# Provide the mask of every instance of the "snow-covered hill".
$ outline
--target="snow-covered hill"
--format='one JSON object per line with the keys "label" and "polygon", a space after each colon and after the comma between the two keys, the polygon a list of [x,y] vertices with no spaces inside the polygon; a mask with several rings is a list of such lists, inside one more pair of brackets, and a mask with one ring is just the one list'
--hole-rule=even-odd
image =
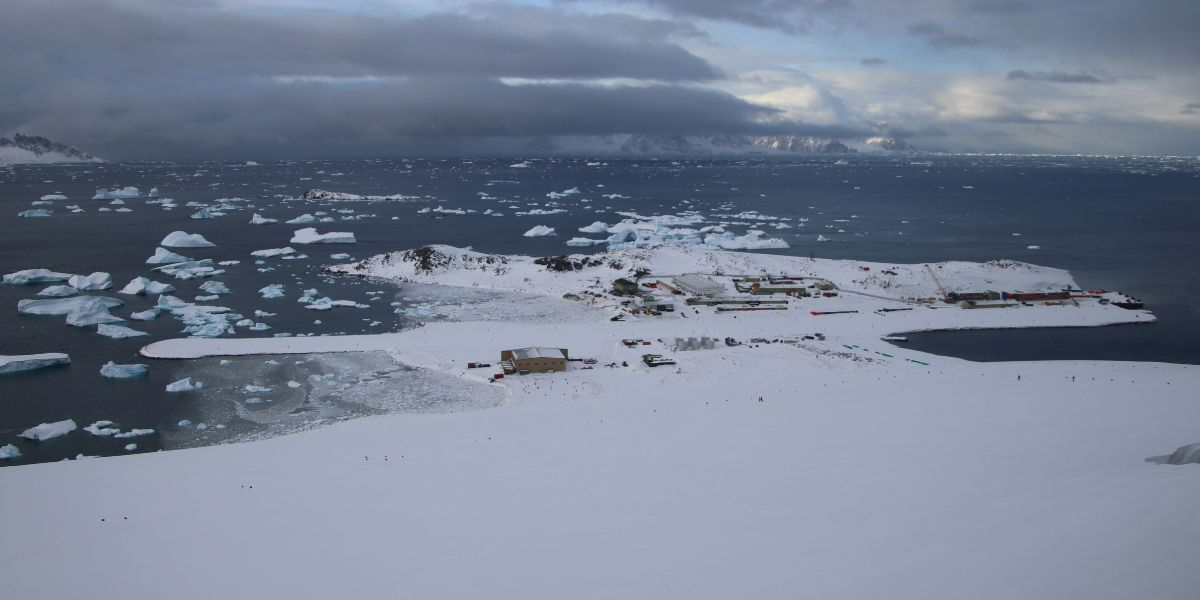
{"label": "snow-covered hill", "polygon": [[747,135],[627,135],[538,137],[525,144],[521,149],[534,154],[577,154],[655,156],[730,156],[753,155],[828,154],[848,154],[860,151],[871,152],[914,151],[912,147],[902,140],[894,138],[873,137],[846,143],[834,138],[788,135],[751,136]]}
{"label": "snow-covered hill", "polygon": [[40,164],[102,162],[101,159],[79,149],[41,136],[30,136],[17,133],[12,138],[0,137],[0,164]]}

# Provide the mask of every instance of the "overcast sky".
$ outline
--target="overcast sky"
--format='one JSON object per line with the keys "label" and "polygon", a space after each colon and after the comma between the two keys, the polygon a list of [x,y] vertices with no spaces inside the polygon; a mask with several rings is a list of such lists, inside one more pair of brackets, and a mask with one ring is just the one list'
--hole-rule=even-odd
{"label": "overcast sky", "polygon": [[880,134],[900,135],[922,148],[955,151],[1154,154],[1200,154],[1200,0],[550,0],[525,2],[264,0],[0,0],[0,133],[42,134],[115,159],[330,157],[466,152],[539,136],[619,134],[799,134],[848,138]]}

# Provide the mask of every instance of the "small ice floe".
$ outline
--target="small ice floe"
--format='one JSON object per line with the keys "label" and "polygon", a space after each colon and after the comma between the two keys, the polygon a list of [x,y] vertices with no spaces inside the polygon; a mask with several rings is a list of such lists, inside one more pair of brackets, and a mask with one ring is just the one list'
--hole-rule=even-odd
{"label": "small ice floe", "polygon": [[18,217],[23,218],[38,218],[51,217],[53,212],[49,209],[30,209],[18,212]]}
{"label": "small ice floe", "polygon": [[132,337],[136,337],[148,335],[148,333],[132,329],[123,325],[105,324],[99,324],[97,328],[97,334],[114,339],[122,339]]}
{"label": "small ice floe", "polygon": [[231,293],[231,292],[224,282],[218,281],[206,281],[198,288],[202,291],[211,294],[218,295]]}
{"label": "small ice floe", "polygon": [[255,310],[254,314],[258,318],[270,317],[277,316],[277,313],[272,313],[260,310]]}
{"label": "small ice floe", "polygon": [[344,253],[336,253],[330,255],[330,258],[334,260],[348,260],[352,258],[350,254]]}
{"label": "small ice floe", "polygon": [[155,430],[151,428],[144,428],[140,429],[136,428],[127,432],[115,434],[113,437],[119,439],[125,439],[154,434]]}
{"label": "small ice floe", "polygon": [[189,377],[168,384],[164,391],[171,392],[187,392],[201,389],[204,385],[202,383],[197,381],[195,382]]}
{"label": "small ice floe", "polygon": [[301,297],[297,299],[297,302],[304,303],[311,303],[315,301],[319,292],[316,288],[309,289],[303,290]]}
{"label": "small ice floe", "polygon": [[288,247],[278,248],[257,250],[250,253],[253,256],[264,258],[293,254],[295,252],[294,248]]}
{"label": "small ice floe", "polygon": [[87,326],[108,323],[119,322],[125,320],[109,314],[109,309],[124,305],[123,301],[115,298],[96,296],[83,296],[79,297],[46,299],[35,299],[19,300],[18,305],[18,311],[23,314],[50,316],[61,316],[65,315],[67,324],[77,326]]}
{"label": "small ice floe", "polygon": [[178,420],[177,425],[179,427],[187,427],[192,425],[192,421],[188,419],[183,419],[179,421]]}
{"label": "small ice floe", "polygon": [[11,459],[17,458],[21,456],[20,450],[13,444],[8,444],[0,448],[0,460]]}
{"label": "small ice floe", "polygon": [[48,194],[40,197],[40,200],[45,201],[50,201],[67,200],[68,198],[67,196],[60,194]]}
{"label": "small ice floe", "polygon": [[606,243],[607,240],[601,239],[595,239],[579,237],[574,237],[565,242],[566,245],[574,247],[583,247],[602,244]]}
{"label": "small ice floe", "polygon": [[303,387],[301,383],[293,380],[289,380],[286,384],[289,388],[296,389]]}
{"label": "small ice floe", "polygon": [[816,240],[818,242],[827,242],[831,241],[830,239],[825,237],[825,236],[819,234]]}
{"label": "small ice floe", "polygon": [[133,451],[137,450],[138,446],[136,443],[129,443],[124,446],[124,450],[132,452]]}
{"label": "small ice floe", "polygon": [[158,317],[160,313],[160,309],[156,308],[151,308],[146,310],[132,313],[130,317],[131,320],[142,321],[147,321],[152,320]]}
{"label": "small ice floe", "polygon": [[346,243],[357,243],[354,234],[349,232],[331,232],[323,234],[318,233],[315,228],[306,228],[295,231],[290,243],[297,244],[323,244]]}
{"label": "small ice floe", "polygon": [[110,200],[126,198],[137,198],[141,196],[139,188],[130,186],[120,189],[110,190],[106,188],[98,188],[92,200]]}
{"label": "small ice floe", "polygon": [[211,211],[207,208],[201,208],[200,210],[190,215],[190,218],[195,219],[212,219],[222,215],[223,217],[224,213],[213,211]]}
{"label": "small ice floe", "polygon": [[522,162],[511,164],[510,163],[509,168],[527,168],[531,165],[527,162]]}
{"label": "small ice floe", "polygon": [[43,353],[27,355],[0,355],[0,374],[9,374],[30,371],[60,365],[70,364],[71,360],[67,354],[59,353]]}
{"label": "small ice floe", "polygon": [[113,200],[109,203],[109,205],[116,206],[123,206],[126,204],[124,200],[118,198]]}
{"label": "small ice floe", "polygon": [[306,213],[290,220],[285,221],[286,224],[301,224],[314,223],[318,221],[318,220],[315,216],[311,214]]}
{"label": "small ice floe", "polygon": [[114,362],[110,361],[101,367],[100,374],[106,378],[121,379],[127,379],[143,377],[148,375],[149,371],[148,365],[142,364],[117,364]]}
{"label": "small ice floe", "polygon": [[[264,299],[270,299],[279,298],[284,296],[284,286],[281,284],[272,284],[258,290],[259,292]],[[262,311],[256,311],[256,313]]]}
{"label": "small ice floe", "polygon": [[175,291],[175,287],[171,285],[154,281],[147,278],[139,276],[132,280],[116,293],[130,295],[140,295],[169,293]]}
{"label": "small ice floe", "polygon": [[3,275],[2,282],[8,285],[25,285],[45,283],[67,282],[73,275],[72,274],[55,272],[47,269],[39,268],[37,269],[28,269]]}
{"label": "small ice floe", "polygon": [[96,291],[108,289],[114,286],[111,275],[105,272],[96,272],[89,275],[72,275],[68,280],[69,285],[81,291]]}
{"label": "small ice floe", "polygon": [[151,257],[146,260],[146,264],[157,265],[171,264],[191,261],[191,259],[163,248],[159,247]]}
{"label": "small ice floe", "polygon": [[90,425],[83,428],[83,430],[93,435],[100,436],[109,436],[120,433],[120,429],[113,427],[114,422],[110,420],[102,420],[94,422]]}
{"label": "small ice floe", "polygon": [[278,219],[270,218],[266,218],[258,213],[254,213],[249,223],[253,225],[258,225],[273,224],[278,222]]}
{"label": "small ice floe", "polygon": [[578,231],[584,233],[603,233],[608,232],[609,226],[605,223],[601,221],[596,221],[591,224],[584,227],[579,228]]}
{"label": "small ice floe", "polygon": [[335,307],[369,308],[369,305],[359,303],[349,300],[333,300],[327,297],[315,299],[312,303],[305,306],[306,309],[324,311],[330,310]]}
{"label": "small ice floe", "polygon": [[219,295],[200,295],[194,297],[197,302],[205,302],[214,301],[219,299]]}
{"label": "small ice floe", "polygon": [[154,269],[166,274],[171,275],[180,280],[186,280],[203,277],[209,277],[225,273],[225,270],[219,270],[214,267],[212,259],[205,259],[203,260],[177,263],[161,266]]}
{"label": "small ice floe", "polygon": [[67,434],[77,429],[77,424],[71,418],[66,420],[49,423],[43,423],[37,426],[30,428],[19,434],[19,437],[35,441],[43,441],[62,436]]}
{"label": "small ice floe", "polygon": [[1030,245],[1026,247],[1029,250],[1039,250],[1042,248],[1038,245]]}
{"label": "small ice floe", "polygon": [[167,235],[160,243],[161,246],[172,248],[192,248],[215,247],[216,245],[207,240],[200,234],[189,234],[183,231],[174,231]]}
{"label": "small ice floe", "polygon": [[555,229],[547,226],[539,225],[530,229],[523,234],[524,237],[539,237],[556,235]]}
{"label": "small ice floe", "polygon": [[56,297],[54,298],[67,297],[77,295],[79,291],[75,288],[68,285],[53,285],[42,290],[36,295],[44,297]]}
{"label": "small ice floe", "polygon": [[552,191],[544,195],[548,198],[555,199],[563,198],[573,195],[580,194],[580,190],[576,187],[572,187],[561,192]]}

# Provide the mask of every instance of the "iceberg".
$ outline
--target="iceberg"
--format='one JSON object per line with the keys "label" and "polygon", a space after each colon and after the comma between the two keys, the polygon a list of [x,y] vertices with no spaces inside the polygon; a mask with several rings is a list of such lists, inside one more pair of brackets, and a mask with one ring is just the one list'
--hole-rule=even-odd
{"label": "iceberg", "polygon": [[37,426],[30,428],[18,435],[21,437],[35,441],[43,441],[62,436],[77,429],[77,425],[71,418],[63,421],[48,423],[43,423]]}
{"label": "iceberg", "polygon": [[265,258],[277,256],[294,254],[295,250],[290,247],[283,247],[285,248],[280,248],[257,250],[250,253],[253,256]]}
{"label": "iceberg", "polygon": [[305,213],[293,219],[289,220],[284,223],[289,224],[301,224],[314,223],[318,221],[316,217],[311,214]]}
{"label": "iceberg", "polygon": [[200,286],[200,290],[209,294],[219,295],[222,294],[227,294],[231,293],[230,290],[225,283],[218,281],[206,281]]}
{"label": "iceberg", "polygon": [[556,235],[555,229],[547,226],[539,225],[530,229],[523,234],[524,237],[539,237]]}
{"label": "iceberg", "polygon": [[140,190],[136,187],[124,187],[126,188],[110,190],[106,188],[99,188],[96,192],[92,199],[95,200],[111,200],[125,198],[135,198],[140,197]]}
{"label": "iceberg", "polygon": [[67,196],[60,194],[48,194],[40,197],[40,201],[43,201],[68,200]]}
{"label": "iceberg", "polygon": [[264,299],[269,299],[284,297],[284,286],[281,284],[272,284],[258,290]]}
{"label": "iceberg", "polygon": [[160,309],[156,308],[151,308],[146,310],[132,313],[129,317],[133,320],[142,321],[147,321],[152,320],[158,317],[160,313]]}
{"label": "iceberg", "polygon": [[14,444],[8,444],[0,448],[0,459],[14,459],[22,456],[20,451]]}
{"label": "iceberg", "polygon": [[[114,438],[120,439],[124,439],[146,435],[150,435],[156,432],[151,428],[147,428],[139,429],[135,428],[127,432],[114,434]],[[135,449],[137,445],[133,445]]]}
{"label": "iceberg", "polygon": [[67,354],[59,353],[44,353],[40,354],[0,356],[0,374],[10,374],[40,369],[53,366],[70,364],[71,360]]}
{"label": "iceberg", "polygon": [[323,234],[319,234],[315,228],[306,228],[295,231],[290,243],[297,244],[312,244],[323,243],[327,244],[336,243],[357,243],[354,234],[349,232],[331,232]]}
{"label": "iceberg", "polygon": [[154,270],[171,275],[181,280],[187,280],[199,277],[208,277],[224,273],[224,270],[214,269],[212,259],[205,259],[203,260],[177,263],[156,267]]}
{"label": "iceberg", "polygon": [[183,231],[174,231],[166,236],[160,243],[161,246],[172,248],[192,248],[215,247],[216,245],[207,240],[200,234],[189,234]]}
{"label": "iceberg", "polygon": [[279,220],[272,218],[266,218],[258,213],[254,213],[249,223],[253,225],[261,225],[277,223]]}
{"label": "iceberg", "polygon": [[788,244],[780,238],[766,238],[764,232],[760,230],[749,230],[744,236],[734,236],[731,232],[717,233],[711,233],[705,236],[704,241],[705,245],[730,250],[789,248]]}
{"label": "iceberg", "polygon": [[605,223],[601,221],[596,221],[587,226],[579,228],[578,231],[584,233],[603,233],[608,232],[609,226]]}
{"label": "iceberg", "polygon": [[143,377],[148,375],[149,370],[148,365],[142,364],[118,364],[110,361],[101,367],[100,374],[106,378],[125,379]]}
{"label": "iceberg", "polygon": [[68,285],[53,285],[55,286],[50,286],[38,292],[38,296],[47,297],[56,297],[54,298],[73,296],[78,294],[78,290],[75,288]]}
{"label": "iceberg", "polygon": [[148,335],[148,333],[132,329],[126,326],[109,324],[99,324],[97,328],[97,333],[104,336],[114,339],[122,339],[132,337],[136,337]]}
{"label": "iceberg", "polygon": [[607,243],[605,242],[608,240],[598,239],[594,239],[579,237],[575,237],[565,242],[566,245],[576,247],[583,247]]}
{"label": "iceberg", "polygon": [[108,323],[119,322],[125,320],[109,314],[109,309],[123,305],[122,301],[116,298],[96,296],[81,296],[68,298],[19,300],[18,305],[18,311],[23,314],[50,316],[57,316],[66,315],[67,325],[86,326]]}
{"label": "iceberg", "polygon": [[65,273],[54,272],[47,269],[37,268],[39,269],[28,269],[3,275],[2,280],[4,284],[13,285],[28,285],[33,284],[65,282],[70,279],[73,275]]}
{"label": "iceberg", "polygon": [[49,209],[31,209],[29,210],[21,211],[18,213],[18,217],[23,218],[40,218],[52,216],[52,211]]}
{"label": "iceberg", "polygon": [[89,275],[72,275],[68,280],[69,285],[81,291],[96,291],[108,289],[113,286],[112,278],[110,274],[105,272],[96,272]]}
{"label": "iceberg", "polygon": [[119,433],[121,429],[117,428],[111,427],[115,423],[110,420],[101,420],[95,422],[90,425],[83,428],[83,430],[97,436],[107,436]]}
{"label": "iceberg", "polygon": [[170,264],[190,261],[191,259],[159,247],[151,257],[146,260],[146,264],[157,265]]}
{"label": "iceberg", "polygon": [[175,291],[175,287],[169,284],[156,282],[145,277],[138,276],[116,293],[130,295],[161,294]]}
{"label": "iceberg", "polygon": [[164,391],[171,392],[184,392],[197,390],[202,388],[203,384],[200,382],[195,382],[189,377],[168,384]]}
{"label": "iceberg", "polygon": [[222,213],[210,211],[208,208],[203,208],[198,211],[192,214],[189,218],[196,219],[212,219],[218,216],[222,216],[224,214]]}

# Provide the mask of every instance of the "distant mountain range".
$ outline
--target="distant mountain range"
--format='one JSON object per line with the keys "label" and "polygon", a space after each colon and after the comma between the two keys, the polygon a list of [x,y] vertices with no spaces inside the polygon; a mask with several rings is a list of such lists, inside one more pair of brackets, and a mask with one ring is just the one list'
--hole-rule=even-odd
{"label": "distant mountain range", "polygon": [[687,135],[614,135],[595,137],[544,137],[533,139],[521,149],[530,153],[559,154],[587,154],[653,156],[750,155],[800,154],[908,153],[920,151],[902,139],[886,136],[867,137],[846,142],[837,139],[808,136],[756,136],[734,135],[701,136]]}
{"label": "distant mountain range", "polygon": [[30,136],[17,133],[12,138],[0,137],[0,164],[40,164],[63,163],[101,162],[102,160],[73,146],[69,146],[40,136]]}

